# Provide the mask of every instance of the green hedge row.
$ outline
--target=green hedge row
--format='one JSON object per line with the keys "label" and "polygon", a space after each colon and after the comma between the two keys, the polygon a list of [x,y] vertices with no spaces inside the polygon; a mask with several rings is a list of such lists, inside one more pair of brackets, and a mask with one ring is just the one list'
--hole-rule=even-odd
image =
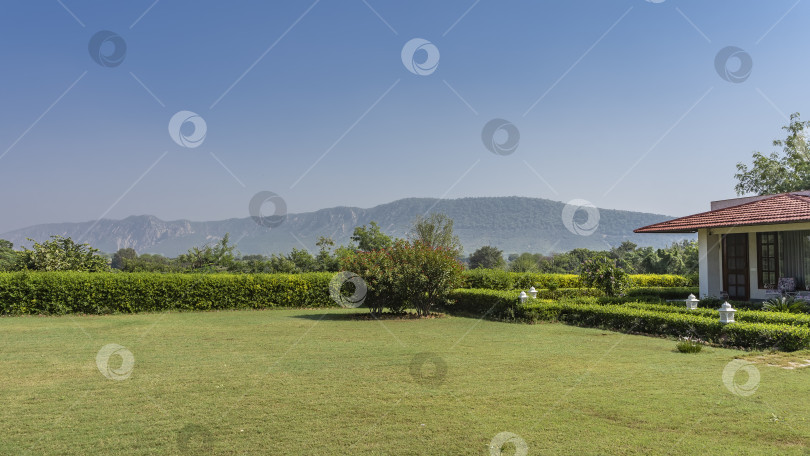
{"label": "green hedge row", "polygon": [[455,313],[464,314],[471,314],[490,317],[488,318],[498,319],[506,317],[515,318],[514,312],[517,308],[518,300],[518,292],[486,289],[457,289],[450,293],[449,298],[451,302],[445,306],[445,310]]}
{"label": "green hedge row", "polygon": [[[581,288],[581,284],[578,275],[572,274],[526,273],[515,273],[502,270],[482,269],[464,270],[464,288],[471,288],[501,290],[527,289],[533,286],[538,289]],[[629,275],[632,287],[692,287],[698,285],[685,276],[669,275],[636,274],[638,275]]]}
{"label": "green hedge row", "polygon": [[[752,323],[763,323],[797,325],[810,327],[810,315],[801,313],[792,313],[754,310],[737,310],[735,317],[736,321]],[[635,302],[624,304],[628,307],[644,309],[653,311],[696,315],[704,317],[715,318],[719,318],[719,316],[717,308],[699,308],[692,310],[687,309],[683,303],[681,306],[667,305],[663,305]]]}
{"label": "green hedge row", "polygon": [[743,314],[763,320],[774,318],[769,322],[751,320],[722,325],[715,310],[703,309],[697,313],[690,313],[673,306],[644,304],[598,304],[595,299],[582,298],[559,301],[532,299],[522,305],[518,303],[518,291],[468,290],[454,290],[452,297],[455,301],[447,310],[463,313],[473,313],[499,319],[526,321],[559,321],[574,325],[603,328],[620,331],[669,336],[689,336],[726,346],[763,349],[772,348],[790,351],[810,347],[810,328],[782,314],[750,311]]}
{"label": "green hedge row", "polygon": [[686,336],[696,337],[712,343],[728,346],[761,349],[777,349],[787,351],[793,351],[810,347],[810,327],[781,324],[738,322],[723,325],[716,316],[709,317],[675,312],[661,312],[621,305],[577,304],[566,302],[532,304],[536,311],[527,307],[522,311],[524,318],[528,317],[529,313],[536,312],[538,319],[555,320],[582,326],[598,327],[627,332],[637,332],[655,335]]}
{"label": "green hedge row", "polygon": [[98,314],[143,312],[173,310],[202,310],[289,307],[333,307],[337,304],[330,299],[328,286],[333,273],[279,274],[195,274],[119,273],[43,272],[19,272],[15,273],[0,273],[0,311],[4,314],[47,314],[60,315],[70,313]]}
{"label": "green hedge row", "polygon": [[625,297],[630,299],[643,301],[648,299],[671,300],[685,300],[690,294],[699,295],[699,291],[698,287],[678,286],[680,287],[643,287],[633,288],[627,291]]}

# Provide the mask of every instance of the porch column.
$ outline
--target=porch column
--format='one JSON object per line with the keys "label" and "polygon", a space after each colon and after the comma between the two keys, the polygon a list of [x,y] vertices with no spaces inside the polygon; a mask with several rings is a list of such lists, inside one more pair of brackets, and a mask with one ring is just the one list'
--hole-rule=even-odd
{"label": "porch column", "polygon": [[709,229],[698,229],[698,236],[699,260],[699,296],[702,298],[712,296],[719,297],[723,287],[722,274],[722,261],[721,236],[717,234],[709,234]]}

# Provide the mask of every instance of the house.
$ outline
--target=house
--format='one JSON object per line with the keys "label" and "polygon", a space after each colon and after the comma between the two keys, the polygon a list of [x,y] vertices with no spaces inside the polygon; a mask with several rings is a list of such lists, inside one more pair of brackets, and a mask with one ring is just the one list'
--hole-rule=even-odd
{"label": "house", "polygon": [[731,199],[712,202],[710,211],[670,220],[636,229],[636,233],[697,233],[699,252],[699,287],[701,297],[721,297],[725,291],[732,300],[758,300],[767,299],[773,295],[773,289],[779,287],[786,291],[805,290],[810,286],[810,190],[788,193]]}

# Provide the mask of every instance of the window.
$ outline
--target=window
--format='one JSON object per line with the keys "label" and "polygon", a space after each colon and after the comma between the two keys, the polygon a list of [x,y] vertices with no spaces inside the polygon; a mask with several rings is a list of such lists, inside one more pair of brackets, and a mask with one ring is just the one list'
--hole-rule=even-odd
{"label": "window", "polygon": [[778,234],[774,232],[757,233],[758,282],[758,287],[762,289],[775,287],[779,278],[778,245]]}

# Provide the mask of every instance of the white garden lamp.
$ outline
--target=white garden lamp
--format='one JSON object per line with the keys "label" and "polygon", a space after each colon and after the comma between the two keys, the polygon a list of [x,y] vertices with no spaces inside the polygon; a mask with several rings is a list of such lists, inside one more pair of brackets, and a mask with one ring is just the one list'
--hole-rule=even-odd
{"label": "white garden lamp", "polygon": [[537,292],[537,290],[533,286],[529,289],[528,293],[531,298],[536,298]]}
{"label": "white garden lamp", "polygon": [[687,309],[692,310],[697,309],[697,304],[698,306],[699,301],[695,296],[694,294],[690,294],[688,298],[685,300],[686,306]]}
{"label": "white garden lamp", "polygon": [[728,302],[725,302],[719,309],[720,323],[731,323],[735,322],[734,317],[736,310],[732,308]]}
{"label": "white garden lamp", "polygon": [[528,297],[526,293],[527,292],[521,291],[519,297],[519,302],[521,303],[525,303]]}

